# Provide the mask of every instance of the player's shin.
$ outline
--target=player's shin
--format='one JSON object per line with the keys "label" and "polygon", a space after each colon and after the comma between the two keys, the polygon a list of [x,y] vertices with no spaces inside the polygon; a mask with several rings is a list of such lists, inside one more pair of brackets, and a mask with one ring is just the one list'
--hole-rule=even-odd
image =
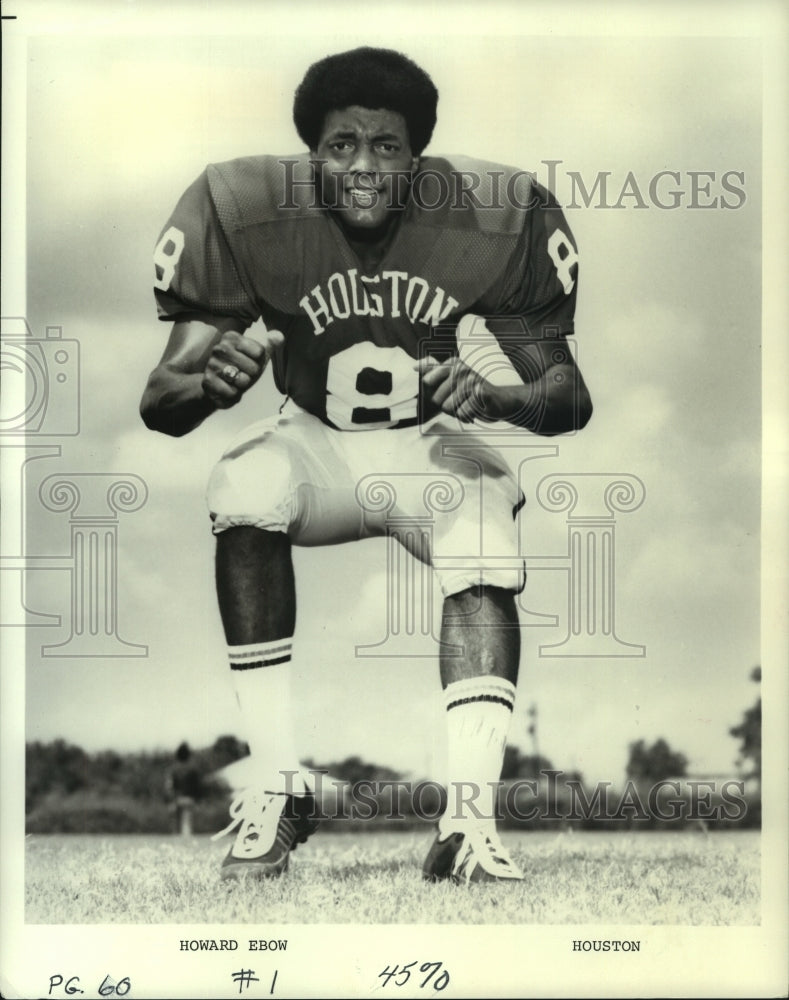
{"label": "player's shin", "polygon": [[470,825],[495,826],[497,795],[506,744],[513,713],[520,654],[519,621],[512,592],[501,587],[479,586],[446,598],[441,639],[460,653],[442,655],[441,671],[444,688],[447,735],[447,810],[441,822],[441,833]]}

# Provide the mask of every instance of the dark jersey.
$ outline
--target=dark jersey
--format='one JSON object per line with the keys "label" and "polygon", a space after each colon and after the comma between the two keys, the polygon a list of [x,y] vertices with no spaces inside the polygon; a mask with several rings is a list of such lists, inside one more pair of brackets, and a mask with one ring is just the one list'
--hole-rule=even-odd
{"label": "dark jersey", "polygon": [[427,352],[435,329],[449,326],[468,313],[514,319],[500,345],[518,371],[518,347],[531,338],[572,334],[577,282],[577,252],[564,216],[552,196],[527,173],[463,157],[423,159],[388,249],[376,267],[367,271],[348,243],[332,214],[319,204],[308,158],[259,156],[209,166],[183,195],[160,237],[155,253],[155,288],[159,317],[164,320],[235,318],[242,330],[259,318],[285,335],[285,347],[274,363],[278,389],[330,425],[346,430],[411,424],[418,419],[418,379],[414,360]]}

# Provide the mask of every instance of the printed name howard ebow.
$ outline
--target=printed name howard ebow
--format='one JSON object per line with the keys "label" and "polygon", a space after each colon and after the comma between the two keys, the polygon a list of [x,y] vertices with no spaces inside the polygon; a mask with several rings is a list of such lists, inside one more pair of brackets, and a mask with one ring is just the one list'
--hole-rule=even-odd
{"label": "printed name howard ebow", "polygon": [[[179,939],[179,950],[195,952],[202,951],[238,951],[239,944],[237,939],[212,939]],[[248,939],[247,946],[247,951],[283,951],[287,949],[288,939],[275,939]]]}

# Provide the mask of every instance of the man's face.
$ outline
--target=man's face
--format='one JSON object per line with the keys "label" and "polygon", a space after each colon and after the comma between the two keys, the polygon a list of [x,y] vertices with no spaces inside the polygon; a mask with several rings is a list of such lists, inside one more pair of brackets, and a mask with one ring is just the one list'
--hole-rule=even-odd
{"label": "man's face", "polygon": [[405,118],[397,112],[352,106],[345,109],[331,111],[326,115],[321,135],[313,157],[321,162],[321,191],[324,204],[337,212],[342,222],[348,227],[367,230],[374,229],[386,222],[391,212],[403,207],[408,189],[408,175],[413,167],[413,158]]}

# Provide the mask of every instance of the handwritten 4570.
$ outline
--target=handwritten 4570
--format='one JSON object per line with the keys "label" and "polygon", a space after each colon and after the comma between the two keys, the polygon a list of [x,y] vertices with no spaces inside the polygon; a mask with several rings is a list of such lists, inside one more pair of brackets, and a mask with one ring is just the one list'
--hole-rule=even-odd
{"label": "handwritten 4570", "polygon": [[[450,977],[448,970],[439,971],[443,966],[443,962],[425,962],[419,966],[419,973],[428,973],[419,984],[420,989],[431,983],[435,991],[443,991],[449,983]],[[399,987],[404,986],[410,978],[412,969],[419,963],[415,960],[403,966],[395,965],[391,970],[388,964],[385,970],[380,973],[378,978],[384,978],[384,986],[388,985],[394,976],[394,984]]]}

